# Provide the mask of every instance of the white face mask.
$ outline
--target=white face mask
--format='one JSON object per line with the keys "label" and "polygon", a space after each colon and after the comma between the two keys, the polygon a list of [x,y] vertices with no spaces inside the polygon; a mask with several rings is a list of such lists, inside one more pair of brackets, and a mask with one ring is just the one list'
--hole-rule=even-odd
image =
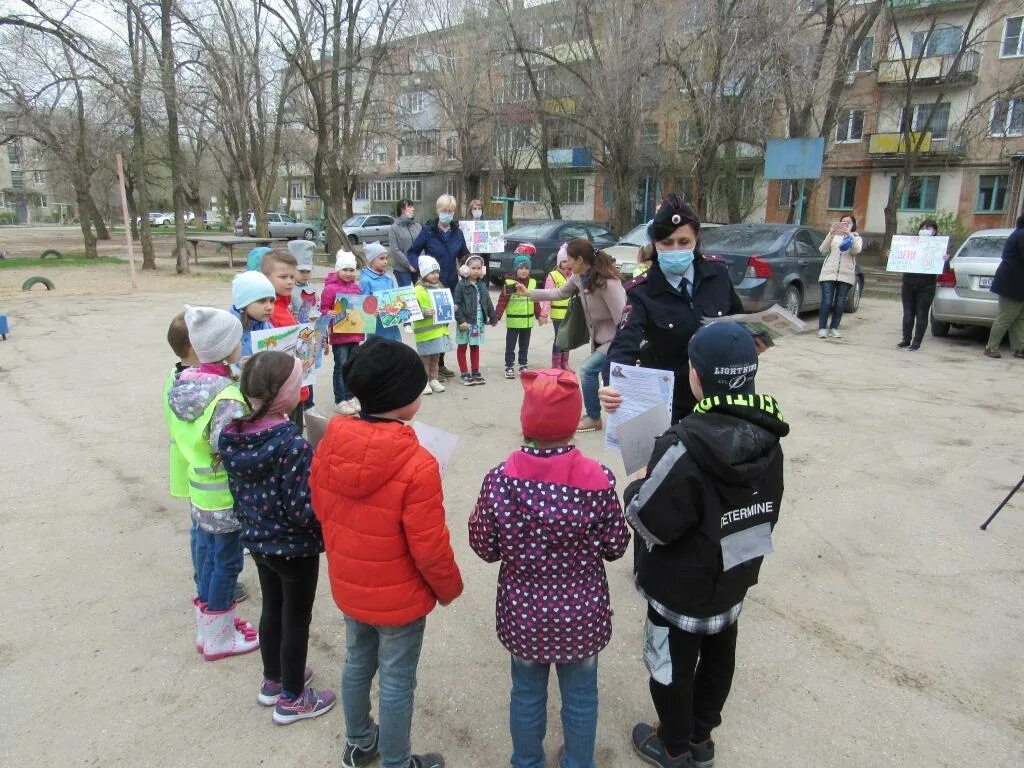
{"label": "white face mask", "polygon": [[921,229],[918,234],[918,236],[923,237],[930,237],[935,235],[935,232],[929,228],[930,229]]}
{"label": "white face mask", "polygon": [[472,213],[472,217],[475,219],[480,219],[482,216],[482,211],[479,209],[473,209],[471,213]]}

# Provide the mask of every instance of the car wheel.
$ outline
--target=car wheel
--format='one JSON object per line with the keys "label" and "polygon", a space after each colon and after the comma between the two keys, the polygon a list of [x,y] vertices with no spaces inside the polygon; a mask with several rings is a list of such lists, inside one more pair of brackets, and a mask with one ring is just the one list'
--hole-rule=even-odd
{"label": "car wheel", "polygon": [[356,235],[352,234],[353,235],[348,235],[348,239],[351,244],[355,245],[359,244],[359,239]]}
{"label": "car wheel", "polygon": [[783,296],[782,304],[785,309],[795,316],[799,316],[802,306],[802,294],[799,287],[794,284],[788,286]]}
{"label": "car wheel", "polygon": [[857,280],[848,294],[844,309],[844,312],[852,314],[858,311],[863,289],[863,280]]}
{"label": "car wheel", "polygon": [[307,240],[312,241],[314,240],[315,234],[312,229],[306,229],[303,233],[303,239]]}
{"label": "car wheel", "polygon": [[949,336],[950,327],[950,323],[938,321],[930,313],[930,328],[932,336],[942,338]]}

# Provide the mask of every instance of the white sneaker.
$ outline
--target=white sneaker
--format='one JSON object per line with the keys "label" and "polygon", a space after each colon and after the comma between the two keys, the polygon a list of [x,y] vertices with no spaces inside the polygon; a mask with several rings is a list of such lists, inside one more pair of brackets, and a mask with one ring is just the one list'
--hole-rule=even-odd
{"label": "white sneaker", "polygon": [[827,330],[825,329],[819,329],[818,332],[818,338],[826,338],[828,334]]}
{"label": "white sneaker", "polygon": [[361,405],[357,398],[353,397],[348,402],[349,404],[354,410],[357,413],[361,411]]}
{"label": "white sneaker", "polygon": [[434,391],[431,387],[429,381],[427,385],[421,394],[425,395],[432,395]]}
{"label": "white sneaker", "polygon": [[335,411],[340,414],[350,416],[356,414],[356,409],[352,407],[352,400],[345,400],[347,401],[342,401],[336,404]]}
{"label": "white sneaker", "polygon": [[440,381],[435,379],[428,382],[428,388],[435,393],[440,393],[446,391],[446,388]]}
{"label": "white sneaker", "polygon": [[838,329],[830,329],[828,333],[828,336],[832,338],[841,338],[841,335]]}

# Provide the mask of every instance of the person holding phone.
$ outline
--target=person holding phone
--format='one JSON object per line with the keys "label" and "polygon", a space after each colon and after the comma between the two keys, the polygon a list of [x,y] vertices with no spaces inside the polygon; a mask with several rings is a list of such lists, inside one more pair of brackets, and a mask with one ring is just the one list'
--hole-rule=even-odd
{"label": "person holding phone", "polygon": [[839,328],[842,318],[847,295],[856,282],[856,255],[861,252],[863,245],[862,239],[857,232],[857,223],[854,214],[847,214],[831,226],[828,234],[819,249],[826,257],[819,274],[819,284],[821,295],[818,338],[841,338]]}

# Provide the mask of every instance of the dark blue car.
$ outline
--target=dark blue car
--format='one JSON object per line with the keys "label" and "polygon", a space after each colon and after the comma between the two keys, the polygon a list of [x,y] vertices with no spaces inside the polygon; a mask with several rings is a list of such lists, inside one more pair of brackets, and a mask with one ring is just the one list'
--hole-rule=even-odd
{"label": "dark blue car", "polygon": [[569,220],[533,220],[516,223],[505,232],[506,250],[499,254],[492,254],[488,257],[487,270],[488,279],[495,284],[501,284],[504,277],[512,272],[512,263],[516,248],[522,244],[531,244],[537,249],[532,258],[531,276],[543,284],[546,275],[554,268],[557,251],[563,243],[576,238],[585,238],[593,242],[596,248],[604,248],[615,244],[618,238],[612,231],[603,226],[592,222]]}

